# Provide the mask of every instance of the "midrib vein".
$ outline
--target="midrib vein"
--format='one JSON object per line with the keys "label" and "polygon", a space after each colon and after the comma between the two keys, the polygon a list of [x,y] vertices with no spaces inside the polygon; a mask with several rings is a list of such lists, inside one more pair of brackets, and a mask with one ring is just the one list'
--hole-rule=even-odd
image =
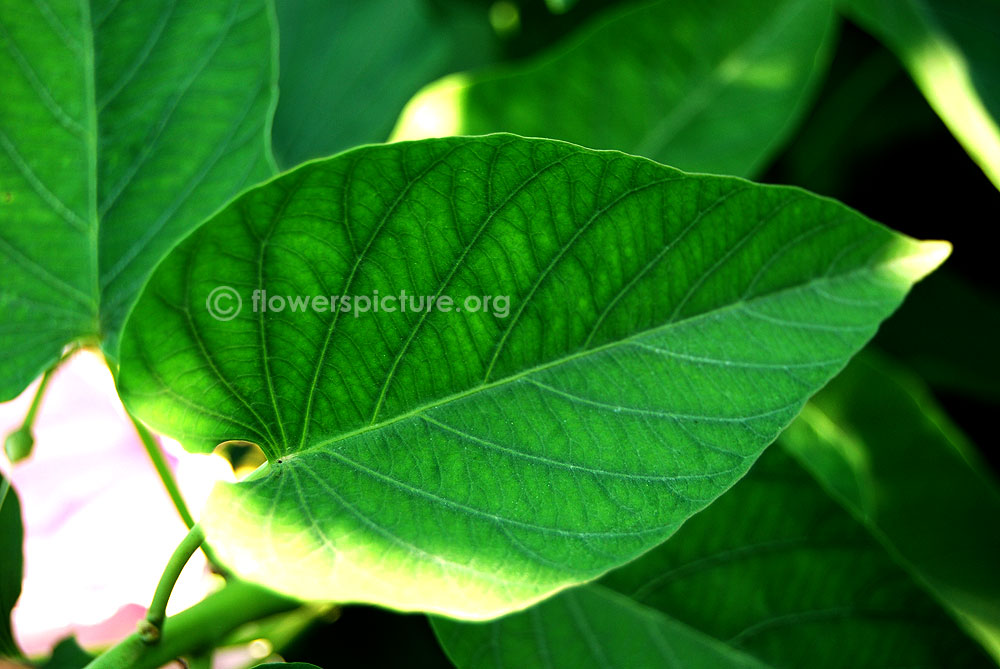
{"label": "midrib vein", "polygon": [[627,337],[546,362],[491,382],[458,392],[420,406],[375,424],[367,425],[322,441],[292,453],[281,455],[286,459],[326,447],[338,442],[350,439],[365,433],[379,430],[401,421],[420,416],[425,412],[447,405],[473,395],[515,382],[531,375],[593,356],[639,340],[645,337],[705,318],[714,317],[731,310],[735,310],[762,300],[807,289],[812,286],[851,277],[860,274],[871,273],[890,266],[900,258],[890,258],[884,261],[856,267],[839,274],[817,276],[801,283],[757,295],[747,299],[741,299],[712,309],[641,331]]}
{"label": "midrib vein", "polygon": [[82,35],[82,48],[85,101],[84,137],[87,167],[86,171],[87,187],[87,209],[85,219],[89,228],[88,232],[90,275],[94,312],[91,316],[93,320],[93,332],[88,334],[100,335],[101,292],[99,282],[99,239],[98,196],[97,190],[98,174],[97,170],[98,152],[97,142],[98,134],[94,34],[94,29],[91,13],[90,0],[79,0]]}

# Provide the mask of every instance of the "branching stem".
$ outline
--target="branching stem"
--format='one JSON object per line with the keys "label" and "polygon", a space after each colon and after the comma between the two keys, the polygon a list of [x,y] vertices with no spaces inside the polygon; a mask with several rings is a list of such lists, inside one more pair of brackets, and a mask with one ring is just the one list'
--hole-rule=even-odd
{"label": "branching stem", "polygon": [[175,584],[182,570],[196,550],[201,546],[205,538],[204,533],[199,526],[195,525],[177,547],[169,560],[157,586],[145,620],[147,624],[140,627],[140,636],[148,643],[156,643],[159,639],[163,624],[166,617],[166,609],[169,598]]}
{"label": "branching stem", "polygon": [[157,669],[181,656],[196,656],[211,650],[219,641],[243,625],[298,608],[300,603],[253,584],[234,579],[219,591],[211,594],[196,605],[164,620],[160,642],[152,644],[146,643],[138,633],[134,633],[92,661],[86,669]]}

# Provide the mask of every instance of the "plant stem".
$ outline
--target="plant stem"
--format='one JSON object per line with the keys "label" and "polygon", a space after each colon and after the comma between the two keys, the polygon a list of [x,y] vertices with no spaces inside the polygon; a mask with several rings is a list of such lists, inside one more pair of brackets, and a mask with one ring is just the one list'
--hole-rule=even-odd
{"label": "plant stem", "polygon": [[156,669],[183,655],[196,655],[208,651],[221,639],[243,625],[276,614],[290,611],[300,606],[299,602],[279,595],[262,587],[238,580],[231,580],[223,589],[211,594],[198,604],[167,619],[163,624],[161,640],[155,644],[146,644],[138,633],[134,633],[92,661],[85,669]]}
{"label": "plant stem", "polygon": [[[169,496],[187,528],[191,530],[195,525],[194,519],[187,506],[182,494],[158,443],[148,429],[138,421],[135,417],[128,413],[130,419],[138,434],[143,445]],[[208,544],[202,544],[201,548],[211,566],[213,571],[228,579],[231,575],[228,569],[221,563]]]}
{"label": "plant stem", "polygon": [[9,434],[5,441],[4,448],[8,457],[13,464],[30,456],[34,444],[33,429],[33,424],[43,396],[47,386],[54,372],[62,361],[61,360],[45,371],[27,412],[21,426]]}
{"label": "plant stem", "polygon": [[182,496],[179,487],[159,446],[152,434],[136,419],[129,413],[129,417],[139,436],[142,443],[178,513],[189,530],[194,526],[195,522]]}
{"label": "plant stem", "polygon": [[191,557],[204,541],[204,533],[197,524],[189,532],[174,551],[167,564],[156,588],[153,599],[146,616],[147,626],[140,632],[149,643],[154,643],[159,640],[159,634],[166,616],[165,611],[172,590],[181,572]]}
{"label": "plant stem", "polygon": [[56,369],[62,361],[60,358],[60,361],[45,371],[22,425],[23,429],[31,429],[41,402],[42,397],[51,378]]}

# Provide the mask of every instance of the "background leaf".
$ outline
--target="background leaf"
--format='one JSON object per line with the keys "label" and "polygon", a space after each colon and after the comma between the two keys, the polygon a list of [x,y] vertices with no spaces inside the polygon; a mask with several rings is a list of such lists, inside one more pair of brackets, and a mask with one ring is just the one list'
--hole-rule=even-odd
{"label": "background leaf", "polygon": [[750,176],[759,170],[795,124],[826,65],[833,28],[832,4],[824,0],[783,0],[767,4],[746,0],[705,3],[694,0],[670,1],[618,8],[597,18],[562,47],[522,63],[484,72],[449,76],[427,87],[408,104],[393,134],[396,140],[505,131],[528,136],[559,138],[591,147],[623,150],[687,170]]}
{"label": "background leaf", "polygon": [[[445,648],[459,668],[550,666],[596,667],[617,666],[727,666],[720,662],[706,663],[701,655],[675,643],[675,639],[650,633],[665,626],[710,635],[717,645],[775,667],[991,666],[988,659],[917,585],[851,515],[829,498],[794,460],[777,448],[768,450],[744,479],[706,510],[689,520],[675,537],[595,584],[568,591],[539,606],[483,626],[436,618],[432,622]],[[576,602],[615,590],[618,598],[602,605],[582,606]],[[647,660],[627,662],[629,655]]]}
{"label": "background leaf", "polygon": [[278,163],[289,168],[308,159],[326,156],[363,144],[386,141],[405,102],[422,86],[455,69],[480,66],[492,59],[494,50],[486,13],[465,2],[450,2],[439,8],[426,0],[367,0],[363,2],[330,2],[326,0],[298,0],[276,3],[280,34],[280,95],[274,121],[273,144]]}
{"label": "background leaf", "polygon": [[57,360],[64,346],[77,339],[104,339],[105,350],[114,358],[119,328],[138,291],[157,261],[172,245],[239,190],[272,172],[267,140],[273,84],[270,10],[267,0],[155,0],[139,3],[63,0],[33,3],[0,0],[0,78],[4,83],[4,101],[0,108],[0,204],[5,222],[0,234],[6,276],[0,294],[1,327],[0,400],[10,400],[44,369]]}
{"label": "background leaf", "polygon": [[[933,280],[921,283],[902,309],[881,328],[875,342],[884,350],[891,352],[894,358],[902,361],[923,381],[935,389],[990,403],[995,408],[1000,408],[1000,384],[995,382],[1000,376],[1000,351],[996,345],[1000,338],[1000,301],[989,291],[957,274],[947,271],[934,274]],[[900,385],[914,385],[897,380]]]}
{"label": "background leaf", "polygon": [[42,669],[82,669],[88,665],[93,659],[78,643],[74,637],[67,637],[59,642],[54,648],[50,657],[42,666]]}
{"label": "background leaf", "polygon": [[807,406],[798,420],[780,437],[783,444],[800,458],[807,468],[901,558],[976,634],[996,657],[1000,658],[1000,502],[1000,492],[995,479],[980,464],[975,450],[941,412],[926,392],[916,382],[876,357],[867,355],[857,361]]}
{"label": "background leaf", "polygon": [[433,621],[438,638],[451,659],[459,669],[519,667],[671,667],[679,669],[700,668],[761,667],[765,665],[652,609],[601,586],[589,585],[570,590],[549,599],[523,613],[511,615],[493,623],[461,623],[442,618]]}
{"label": "background leaf", "polygon": [[890,46],[904,63],[930,103],[973,158],[1000,189],[1000,67],[996,52],[1000,22],[1000,4],[992,0],[844,0],[843,4],[851,17]]}
{"label": "background leaf", "polygon": [[5,476],[0,473],[0,657],[20,657],[21,653],[14,638],[11,623],[11,613],[20,595],[23,575],[23,530],[20,506],[16,493]]}
{"label": "background leaf", "polygon": [[[663,540],[684,520],[733,484],[814,393],[866,342],[915,281],[943,260],[947,244],[913,242],[834,202],[794,189],[755,186],[739,179],[690,175],[624,154],[592,151],[559,142],[498,135],[368,147],[302,167],[242,196],[176,248],[155,271],[126,328],[119,391],[132,412],[196,450],[235,438],[259,443],[271,463],[252,482],[217,487],[201,521],[223,560],[249,578],[301,597],[366,602],[480,618],[499,615],[624,562]],[[418,311],[353,314],[253,309],[255,288],[271,296],[356,295],[510,295],[510,313]],[[206,300],[221,285],[243,294],[244,310],[222,322],[206,311]]]}

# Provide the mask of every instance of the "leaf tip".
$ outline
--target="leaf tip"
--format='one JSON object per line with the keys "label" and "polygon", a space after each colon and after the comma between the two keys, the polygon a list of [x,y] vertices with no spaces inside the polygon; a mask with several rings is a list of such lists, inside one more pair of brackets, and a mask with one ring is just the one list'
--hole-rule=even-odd
{"label": "leaf tip", "polygon": [[950,255],[952,251],[952,243],[943,240],[919,241],[911,253],[901,256],[894,264],[896,271],[910,283],[916,283],[937,269]]}

